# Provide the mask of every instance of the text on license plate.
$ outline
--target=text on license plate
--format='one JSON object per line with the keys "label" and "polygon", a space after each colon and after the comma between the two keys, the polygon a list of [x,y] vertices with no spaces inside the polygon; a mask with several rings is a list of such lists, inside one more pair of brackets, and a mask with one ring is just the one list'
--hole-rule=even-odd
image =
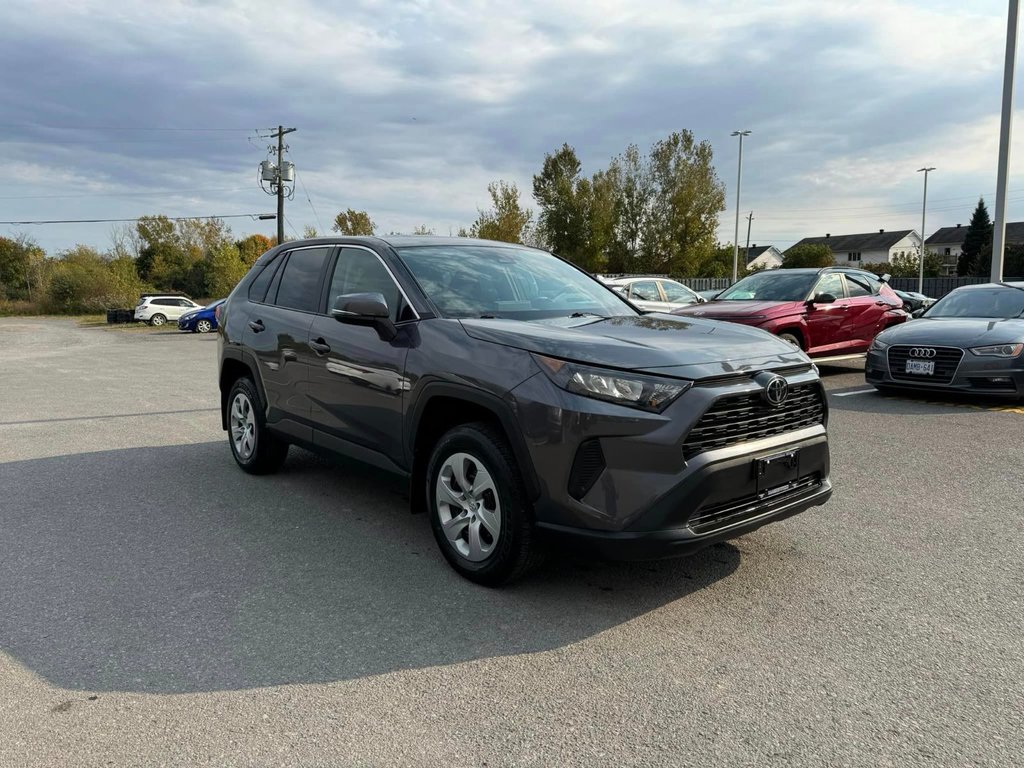
{"label": "text on license plate", "polygon": [[910,374],[925,375],[934,375],[935,367],[935,362],[926,360],[906,360],[906,373]]}

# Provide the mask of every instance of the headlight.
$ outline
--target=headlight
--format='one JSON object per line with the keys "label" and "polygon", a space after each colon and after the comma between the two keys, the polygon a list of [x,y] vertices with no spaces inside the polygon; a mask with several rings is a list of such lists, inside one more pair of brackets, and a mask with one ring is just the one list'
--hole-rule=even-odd
{"label": "headlight", "polygon": [[872,351],[883,351],[888,348],[889,344],[879,338],[879,336],[875,336],[870,345],[869,350]]}
{"label": "headlight", "polygon": [[1024,349],[1024,344],[1019,343],[1015,344],[1008,344],[984,346],[969,349],[973,354],[979,356],[988,356],[1004,358],[1010,358],[1017,357]]}
{"label": "headlight", "polygon": [[659,413],[692,385],[690,381],[641,375],[635,373],[596,368],[535,354],[534,358],[543,370],[556,385],[570,392],[584,396]]}

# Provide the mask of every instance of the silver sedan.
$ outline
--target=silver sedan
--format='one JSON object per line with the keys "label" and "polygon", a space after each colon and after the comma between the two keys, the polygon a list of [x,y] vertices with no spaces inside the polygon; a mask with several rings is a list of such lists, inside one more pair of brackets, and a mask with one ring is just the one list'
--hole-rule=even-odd
{"label": "silver sedan", "polygon": [[891,328],[876,336],[868,352],[865,371],[867,382],[880,389],[898,388],[907,389],[958,391],[1013,398],[1024,398],[1024,282],[964,286],[953,291],[926,310],[920,319]]}

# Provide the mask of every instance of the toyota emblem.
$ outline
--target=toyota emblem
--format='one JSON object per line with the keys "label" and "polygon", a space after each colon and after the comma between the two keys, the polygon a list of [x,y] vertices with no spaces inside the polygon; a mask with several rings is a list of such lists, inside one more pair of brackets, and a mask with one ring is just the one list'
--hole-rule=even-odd
{"label": "toyota emblem", "polygon": [[765,387],[764,394],[765,400],[771,405],[776,407],[780,406],[784,403],[788,396],[789,385],[786,379],[780,376],[775,376],[768,381]]}
{"label": "toyota emblem", "polygon": [[932,348],[924,348],[919,347],[915,348],[911,348],[909,352],[909,357],[920,358],[934,358],[936,355],[936,349]]}

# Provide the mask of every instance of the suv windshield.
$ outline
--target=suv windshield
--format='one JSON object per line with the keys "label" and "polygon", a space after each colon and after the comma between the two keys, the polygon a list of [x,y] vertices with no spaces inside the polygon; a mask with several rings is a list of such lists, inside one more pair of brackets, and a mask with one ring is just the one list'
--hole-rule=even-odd
{"label": "suv windshield", "polygon": [[952,292],[932,306],[926,313],[927,318],[956,317],[989,318],[1015,318],[1024,314],[1024,290],[1011,287],[1000,287],[994,286],[989,288],[975,288]]}
{"label": "suv windshield", "polygon": [[784,270],[773,270],[749,276],[741,280],[716,297],[717,301],[759,300],[764,301],[805,301],[819,275],[815,273],[788,273]]}
{"label": "suv windshield", "polygon": [[453,318],[492,317],[526,320],[575,315],[633,316],[637,313],[613,292],[570,265],[544,252],[520,248],[477,245],[433,245],[396,248],[397,252],[427,296],[444,316]]}

